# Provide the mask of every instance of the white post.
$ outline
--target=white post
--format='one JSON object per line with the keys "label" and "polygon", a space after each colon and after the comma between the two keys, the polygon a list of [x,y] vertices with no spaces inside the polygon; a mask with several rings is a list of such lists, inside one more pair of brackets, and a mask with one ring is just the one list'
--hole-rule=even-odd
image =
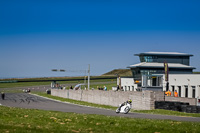
{"label": "white post", "polygon": [[88,64],[88,91],[90,88],[90,64]]}

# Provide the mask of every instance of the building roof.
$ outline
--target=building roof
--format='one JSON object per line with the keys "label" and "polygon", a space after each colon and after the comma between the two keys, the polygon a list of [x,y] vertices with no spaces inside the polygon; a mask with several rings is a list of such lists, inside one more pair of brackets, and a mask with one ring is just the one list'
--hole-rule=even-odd
{"label": "building roof", "polygon": [[[163,68],[164,70],[164,63],[160,63],[150,62],[142,62],[140,63],[128,66],[128,68]],[[171,68],[175,68],[190,69],[195,69],[195,67],[185,65],[178,63],[168,63],[168,67]]]}
{"label": "building roof", "polygon": [[146,55],[157,55],[170,56],[194,56],[191,54],[184,53],[172,52],[143,52],[145,53],[134,54],[135,56]]}

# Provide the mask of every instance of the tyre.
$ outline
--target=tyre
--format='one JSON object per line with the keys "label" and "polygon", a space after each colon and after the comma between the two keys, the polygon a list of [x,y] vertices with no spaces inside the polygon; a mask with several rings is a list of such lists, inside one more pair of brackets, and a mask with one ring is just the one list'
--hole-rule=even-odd
{"label": "tyre", "polygon": [[200,113],[200,106],[197,106],[197,113]]}
{"label": "tyre", "polygon": [[130,108],[128,107],[127,106],[124,110],[124,114],[127,114],[129,112]]}
{"label": "tyre", "polygon": [[181,112],[186,112],[187,105],[181,105]]}
{"label": "tyre", "polygon": [[197,106],[191,106],[191,113],[198,113],[197,110]]}
{"label": "tyre", "polygon": [[118,107],[116,110],[116,113],[119,113],[120,111],[120,109]]}
{"label": "tyre", "polygon": [[191,107],[190,105],[186,107],[186,113],[192,113],[192,105]]}

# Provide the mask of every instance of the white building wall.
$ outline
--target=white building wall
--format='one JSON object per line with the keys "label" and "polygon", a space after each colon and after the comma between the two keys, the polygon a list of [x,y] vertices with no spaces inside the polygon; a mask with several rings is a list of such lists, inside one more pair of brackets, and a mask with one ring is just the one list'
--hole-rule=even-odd
{"label": "white building wall", "polygon": [[[200,97],[200,74],[169,74],[169,90],[172,91],[172,86],[174,86],[174,91],[177,90],[178,94],[181,94],[181,97],[185,97],[186,91],[185,89],[187,85],[188,87],[188,98],[193,98],[193,88],[191,87],[195,87],[195,98],[196,98]],[[137,87],[137,84],[134,84],[134,79],[132,78],[121,78],[121,85],[125,91],[131,91],[136,91]],[[166,85],[165,76],[163,73],[163,91],[166,91]],[[119,82],[116,83],[119,85]],[[133,85],[134,89],[134,90],[132,88]],[[179,88],[179,87],[181,87],[180,91]],[[173,91],[172,94],[173,96]],[[130,90],[129,88],[130,86]]]}
{"label": "white building wall", "polygon": [[199,98],[200,98],[200,84],[197,88],[197,93],[196,97]]}
{"label": "white building wall", "polygon": [[[134,84],[134,79],[132,78],[123,78],[122,76],[121,81],[121,86],[122,86],[124,91],[136,91],[137,87],[137,84]],[[117,79],[117,85],[119,85],[119,79]]]}
{"label": "white building wall", "polygon": [[[195,93],[195,97],[196,99],[199,95],[200,97],[200,74],[170,74],[169,77],[169,88],[171,92],[172,90],[172,86],[174,86],[176,91],[177,89],[178,93],[180,93],[179,90],[179,85],[181,88],[181,97],[185,97],[186,91],[186,85],[188,88],[188,98],[192,98],[193,96],[193,88],[194,86]],[[163,75],[164,85],[163,89],[165,92],[166,88],[166,84],[165,86],[166,83],[164,78],[166,77],[164,76]]]}

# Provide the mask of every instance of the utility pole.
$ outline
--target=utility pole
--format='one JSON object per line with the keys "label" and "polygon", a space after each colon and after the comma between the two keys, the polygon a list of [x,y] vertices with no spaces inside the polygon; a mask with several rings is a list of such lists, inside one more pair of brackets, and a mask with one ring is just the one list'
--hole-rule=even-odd
{"label": "utility pole", "polygon": [[[86,85],[86,76],[87,78],[86,73],[88,73],[88,91],[90,88],[90,64],[88,64],[88,70],[86,69],[87,70],[73,71],[68,70],[66,71],[75,72],[84,72],[85,73],[84,80],[84,85]],[[55,72],[60,71],[60,72],[64,72],[67,70],[61,69],[53,69],[51,70]]]}
{"label": "utility pole", "polygon": [[90,88],[90,64],[88,64],[88,91]]}

